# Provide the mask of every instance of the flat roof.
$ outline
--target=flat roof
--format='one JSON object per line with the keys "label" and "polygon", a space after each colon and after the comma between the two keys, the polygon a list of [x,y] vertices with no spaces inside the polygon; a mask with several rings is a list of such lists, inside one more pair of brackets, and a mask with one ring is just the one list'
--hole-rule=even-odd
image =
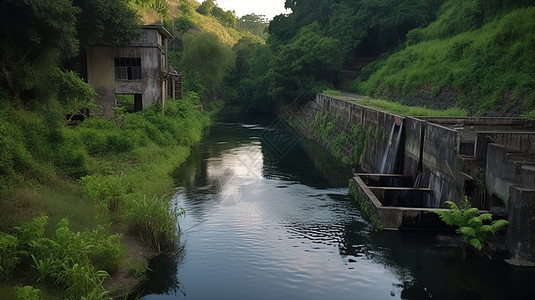
{"label": "flat roof", "polygon": [[165,36],[169,39],[172,39],[173,37],[169,31],[168,31],[161,25],[143,25],[142,28],[145,29],[154,29],[158,31],[161,34]]}

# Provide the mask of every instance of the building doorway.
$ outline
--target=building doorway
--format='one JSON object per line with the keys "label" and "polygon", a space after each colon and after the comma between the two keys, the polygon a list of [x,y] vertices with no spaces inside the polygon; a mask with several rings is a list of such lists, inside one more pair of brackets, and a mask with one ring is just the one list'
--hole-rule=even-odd
{"label": "building doorway", "polygon": [[116,94],[116,99],[117,107],[124,108],[127,112],[132,113],[141,111],[143,109],[142,98],[142,94]]}

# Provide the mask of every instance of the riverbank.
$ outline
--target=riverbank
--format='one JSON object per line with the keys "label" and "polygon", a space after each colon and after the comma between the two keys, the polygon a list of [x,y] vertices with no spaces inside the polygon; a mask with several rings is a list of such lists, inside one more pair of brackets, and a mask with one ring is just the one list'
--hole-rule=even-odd
{"label": "riverbank", "polygon": [[352,171],[342,166],[310,141],[299,138],[279,120],[270,116],[224,115],[230,111],[226,109],[214,119],[214,124],[199,145],[199,149],[174,174],[178,189],[173,203],[189,212],[181,221],[182,233],[180,243],[184,248],[179,255],[161,256],[153,261],[150,267],[153,271],[142,287],[143,295],[151,299],[373,299],[399,298],[420,299],[467,299],[481,296],[486,299],[525,298],[532,293],[533,270],[514,268],[502,263],[479,259],[458,260],[451,257],[444,247],[438,248],[435,233],[424,231],[400,231],[375,233],[347,192],[347,183]]}
{"label": "riverbank", "polygon": [[[8,299],[17,299],[15,286],[31,286],[47,299],[96,295],[120,298],[129,294],[131,290],[143,277],[149,259],[158,252],[173,251],[177,218],[182,214],[181,210],[169,210],[169,202],[174,183],[170,173],[190,156],[191,146],[200,141],[203,129],[209,126],[211,113],[200,110],[197,96],[189,94],[185,100],[168,103],[165,110],[153,107],[136,114],[119,114],[113,121],[91,118],[74,127],[60,126],[49,131],[44,125],[46,121],[41,115],[12,109],[13,117],[2,114],[3,151],[12,155],[3,158],[1,168],[3,178],[1,196],[2,219],[0,223],[0,251],[5,259],[1,260],[0,293]],[[112,242],[113,246],[98,252],[79,252],[82,258],[69,256],[75,243],[89,247]],[[77,265],[85,267],[86,273],[65,273],[54,265],[65,262],[64,270],[75,270]],[[48,158],[31,147],[40,142],[48,152]],[[38,250],[48,242],[60,247],[49,251]],[[42,231],[26,225],[39,223]],[[35,222],[40,216],[47,216],[45,222]],[[25,236],[21,228],[27,228],[30,236]],[[106,276],[98,270],[105,270],[111,277]],[[57,139],[52,144],[50,140],[55,134]],[[59,152],[58,159],[50,159]],[[66,241],[59,232],[69,237]],[[8,257],[15,263],[7,264]],[[77,282],[80,288],[74,291]],[[65,257],[60,254],[65,249]]]}
{"label": "riverbank", "polygon": [[[418,182],[418,187],[427,187],[432,195],[429,203],[420,203],[417,207],[438,208],[448,208],[447,200],[460,204],[466,197],[472,206],[482,210],[494,211],[497,218],[507,218],[509,225],[502,243],[513,259],[508,262],[520,265],[533,265],[534,257],[529,245],[533,244],[533,239],[525,229],[534,227],[530,217],[533,210],[532,200],[535,190],[532,182],[524,179],[532,177],[534,151],[533,144],[535,122],[525,118],[472,118],[451,116],[455,111],[427,111],[419,109],[401,109],[394,105],[389,105],[370,99],[349,99],[345,96],[333,96],[318,94],[315,100],[296,104],[281,113],[281,117],[302,134],[318,143],[336,158],[347,164],[356,166],[366,172],[376,174],[405,174],[412,182]],[[405,115],[406,111],[422,114],[416,117]],[[395,205],[382,203],[380,207],[387,206],[406,207],[406,205]],[[395,107],[395,113],[384,111],[390,106]],[[405,193],[391,188],[388,193]],[[384,197],[379,188],[375,196]]]}

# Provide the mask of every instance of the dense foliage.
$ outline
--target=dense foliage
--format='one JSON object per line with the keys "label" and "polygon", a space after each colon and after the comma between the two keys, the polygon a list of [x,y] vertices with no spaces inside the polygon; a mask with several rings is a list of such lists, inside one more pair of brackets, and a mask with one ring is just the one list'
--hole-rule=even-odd
{"label": "dense foliage", "polygon": [[[534,78],[535,62],[533,52],[535,48],[535,36],[527,33],[535,31],[535,6],[516,9],[499,15],[499,11],[480,11],[479,1],[462,1],[464,5],[445,5],[443,14],[437,21],[426,28],[409,32],[409,46],[379,64],[376,71],[364,82],[356,85],[359,91],[375,96],[409,100],[418,96],[422,87],[427,87],[436,97],[444,90],[453,89],[459,95],[455,103],[445,103],[446,107],[457,105],[479,115],[491,113],[495,115],[520,115],[535,108],[535,82]],[[428,106],[445,107],[438,98],[427,102]],[[451,19],[445,19],[451,16],[457,16]]]}
{"label": "dense foliage", "polygon": [[[61,119],[55,119],[54,127],[48,126],[47,116],[40,111],[30,111],[18,109],[12,105],[4,105],[1,111],[0,122],[2,133],[0,148],[3,154],[0,165],[0,208],[6,215],[0,220],[0,230],[7,232],[23,232],[12,229],[44,213],[51,216],[61,229],[55,233],[24,225],[24,236],[35,235],[31,241],[25,242],[21,235],[7,235],[0,232],[0,283],[10,279],[15,268],[36,270],[39,283],[54,289],[68,298],[77,298],[94,293],[105,296],[102,283],[123,261],[119,252],[110,253],[114,249],[121,250],[121,237],[110,233],[111,228],[99,224],[119,223],[135,236],[139,236],[157,251],[173,249],[176,244],[176,219],[184,213],[181,209],[171,209],[169,197],[161,194],[172,191],[173,182],[169,174],[188,157],[191,145],[200,141],[202,131],[210,122],[207,113],[198,109],[200,102],[196,94],[188,93],[185,100],[168,102],[164,111],[156,105],[137,114],[125,114],[118,110],[117,118],[110,121],[93,116],[77,126],[71,128]],[[75,188],[76,196],[50,194],[48,186],[59,184],[60,189],[74,179],[81,185]],[[70,216],[74,226],[83,230],[79,232],[70,229],[65,221],[57,220],[62,216]],[[17,191],[27,185],[36,190],[37,195],[26,196]],[[90,243],[98,243],[103,252],[101,257],[90,251],[101,251]],[[39,243],[45,243],[47,251],[43,250]],[[93,237],[105,240],[85,240]],[[33,248],[21,248],[31,244]]]}
{"label": "dense foliage", "polygon": [[[176,219],[183,214],[182,210],[170,210],[169,197],[162,195],[173,186],[168,174],[187,158],[191,146],[200,140],[202,131],[209,123],[209,116],[201,109],[217,106],[221,98],[237,103],[252,112],[269,112],[326,89],[342,88],[355,79],[352,91],[406,103],[448,109],[449,114],[510,115],[535,114],[535,8],[532,0],[411,0],[389,1],[363,0],[287,0],[285,5],[292,13],[277,16],[268,23],[264,16],[251,14],[238,18],[234,12],[218,8],[216,1],[174,0],[4,0],[0,5],[0,210],[0,282],[9,281],[18,269],[39,279],[41,285],[55,288],[62,298],[101,298],[107,296],[101,283],[121,262],[120,238],[108,224],[118,224],[125,232],[134,232],[159,250],[174,245]],[[130,114],[119,108],[113,121],[92,117],[75,126],[67,122],[76,114],[97,109],[94,100],[96,93],[79,75],[84,69],[84,50],[91,45],[124,45],[140,37],[140,24],[162,24],[175,36],[170,42],[169,61],[184,77],[185,100],[179,102],[169,101],[165,109],[156,105],[140,113]],[[333,155],[341,156],[341,146],[352,140],[362,149],[366,128],[353,128],[347,133],[331,137],[336,121],[317,116],[313,123],[318,132],[315,138],[332,142]],[[497,230],[486,215],[473,215],[460,232],[476,247],[484,244],[480,237]],[[25,285],[12,291],[21,297],[39,297],[40,290]],[[407,107],[376,100],[375,105],[399,109]],[[363,155],[360,149],[351,154],[356,162]],[[400,113],[421,114],[422,110],[412,109]],[[58,224],[55,230],[47,223]]]}
{"label": "dense foliage", "polygon": [[304,97],[309,97],[322,90],[340,85],[342,81],[340,74],[343,68],[349,68],[368,56],[377,57],[393,51],[404,44],[406,33],[411,29],[429,24],[435,18],[435,14],[442,1],[407,0],[403,1],[337,0],[301,0],[299,1],[286,1],[286,8],[291,9],[292,13],[275,17],[269,24],[267,45],[251,45],[251,50],[259,54],[252,55],[247,63],[236,62],[249,67],[237,83],[243,92],[238,94],[247,109],[257,111],[274,111],[282,104],[289,103]]}
{"label": "dense foliage", "polygon": [[[275,17],[269,24],[267,45],[251,45],[251,51],[258,52],[245,63],[238,61],[242,69],[245,64],[249,69],[241,72],[241,81],[233,74],[233,81],[246,93],[237,93],[248,109],[265,111],[276,109],[282,103],[290,103],[301,96],[314,93],[327,87],[345,88],[348,80],[356,79],[350,91],[410,104],[442,109],[455,108],[462,109],[473,115],[510,115],[535,114],[534,45],[533,1],[524,0],[504,1],[462,0],[441,0],[429,1],[413,0],[391,1],[351,0],[295,0],[285,2],[292,13]],[[270,50],[260,51],[264,46]]]}
{"label": "dense foliage", "polygon": [[178,64],[185,76],[185,89],[199,92],[203,98],[216,98],[214,95],[218,90],[228,69],[234,64],[235,57],[230,48],[221,43],[216,34],[205,32],[189,33],[184,36],[183,43],[184,44],[181,59]]}
{"label": "dense foliage", "polygon": [[[47,1],[29,0],[21,1],[7,0],[3,2],[0,23],[0,89],[12,95],[12,99],[20,104],[41,105],[43,101],[54,100],[58,82],[52,79],[56,78],[63,68],[68,67],[71,58],[80,53],[80,47],[84,47],[94,44],[109,44],[116,45],[125,44],[139,37],[140,31],[135,12],[130,9],[125,0],[113,1],[92,0],[88,1],[54,0]],[[38,99],[39,103],[30,104]]]}
{"label": "dense foliage", "polygon": [[450,205],[450,211],[440,210],[433,211],[448,225],[458,227],[456,232],[461,235],[465,243],[473,247],[479,251],[481,251],[485,248],[487,236],[496,234],[508,225],[508,221],[502,219],[492,220],[492,214],[488,213],[481,214],[478,209],[471,206],[465,197],[461,207],[451,201],[446,201],[446,203]]}

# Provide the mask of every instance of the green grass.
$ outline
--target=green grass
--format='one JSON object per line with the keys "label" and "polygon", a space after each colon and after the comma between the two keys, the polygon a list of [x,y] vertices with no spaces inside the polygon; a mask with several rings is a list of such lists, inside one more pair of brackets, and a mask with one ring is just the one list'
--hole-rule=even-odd
{"label": "green grass", "polygon": [[385,98],[402,100],[416,96],[422,87],[430,87],[435,97],[445,88],[453,89],[461,95],[455,106],[468,110],[471,114],[482,115],[492,111],[507,114],[520,115],[535,108],[535,56],[533,50],[535,46],[535,35],[529,33],[535,32],[535,6],[510,11],[482,26],[462,32],[454,31],[455,35],[445,35],[442,39],[440,34],[434,35],[426,31],[427,37],[392,55],[383,61],[373,65],[374,73],[365,81],[355,83],[356,91],[378,98]]}
{"label": "green grass", "polygon": [[[4,134],[0,140],[1,146],[7,145],[8,154],[0,162],[0,170],[2,174],[0,208],[3,214],[0,220],[0,230],[20,240],[17,247],[7,235],[1,236],[0,251],[3,257],[12,257],[11,261],[28,276],[9,280],[13,269],[11,264],[2,262],[0,283],[8,281],[12,287],[21,281],[25,284],[32,282],[42,291],[42,295],[57,294],[59,298],[78,298],[85,296],[99,299],[108,295],[101,284],[123,264],[122,238],[113,232],[130,232],[146,241],[156,251],[175,249],[176,242],[176,224],[183,211],[170,209],[169,196],[173,191],[172,171],[184,162],[189,155],[191,146],[200,141],[203,129],[210,124],[209,114],[198,109],[199,99],[193,94],[188,94],[182,101],[169,101],[165,110],[155,106],[138,113],[121,115],[110,121],[91,117],[80,125],[72,128],[58,122],[51,128],[41,114],[13,108],[2,111],[0,129]],[[29,226],[30,238],[22,238],[17,228],[44,214],[48,223],[59,226]],[[32,151],[36,142],[44,148],[60,150],[61,155],[43,155],[38,151]]]}
{"label": "green grass", "polygon": [[333,97],[353,102],[360,105],[404,116],[418,116],[451,117],[466,117],[468,114],[466,110],[458,108],[452,108],[444,110],[439,110],[416,106],[408,106],[400,103],[382,99],[374,99],[370,97],[357,98],[346,96],[340,96],[340,92],[336,93],[331,92],[329,95],[333,96]]}
{"label": "green grass", "polygon": [[386,100],[378,99],[374,99],[368,97],[361,99],[355,99],[351,101],[361,105],[370,107],[389,112],[406,116],[440,116],[459,117],[463,117],[467,116],[467,112],[463,109],[456,108],[452,108],[445,110],[439,110],[431,109],[423,107],[415,106],[409,106],[399,103]]}

